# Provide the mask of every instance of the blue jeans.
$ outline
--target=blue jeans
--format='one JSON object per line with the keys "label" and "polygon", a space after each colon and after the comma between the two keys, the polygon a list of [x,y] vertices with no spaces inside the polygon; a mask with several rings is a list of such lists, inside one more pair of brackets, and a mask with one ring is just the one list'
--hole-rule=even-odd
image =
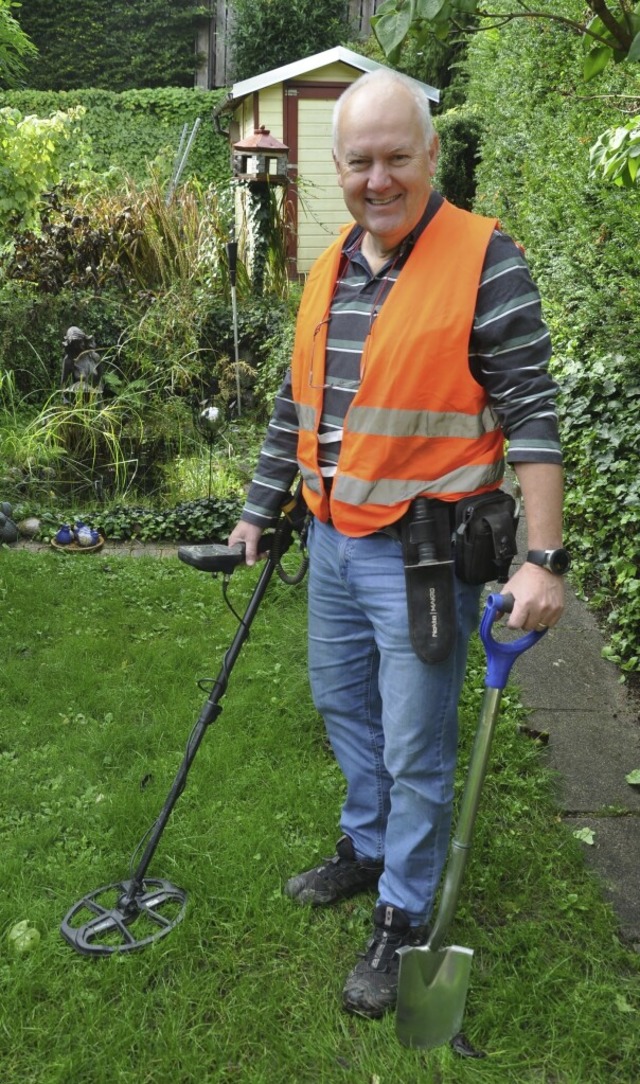
{"label": "blue jeans", "polygon": [[380,532],[360,539],[344,536],[331,526],[314,519],[309,536],[309,671],[313,702],[324,719],[328,736],[348,787],[341,817],[341,830],[351,838],[357,856],[384,859],[384,871],[379,883],[379,901],[405,910],[413,926],[427,921],[446,858],[450,831],[457,744],[457,707],[465,672],[469,638],[477,623],[481,589],[456,582],[457,638],[455,649],[444,663],[429,665],[417,657],[410,642],[401,542]]}

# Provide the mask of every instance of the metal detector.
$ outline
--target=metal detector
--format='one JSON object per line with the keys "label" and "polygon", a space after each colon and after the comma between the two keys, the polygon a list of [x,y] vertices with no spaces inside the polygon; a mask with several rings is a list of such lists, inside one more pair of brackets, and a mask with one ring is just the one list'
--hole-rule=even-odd
{"label": "metal detector", "polygon": [[[61,936],[81,954],[104,956],[143,948],[168,934],[183,919],[188,893],[164,879],[147,878],[146,873],[174,806],[185,787],[188,773],[208,727],[216,720],[222,709],[220,701],[226,690],[231,673],[274,572],[287,584],[302,582],[308,563],[304,546],[306,531],[306,509],[298,489],[295,496],[288,495],[274,533],[263,536],[260,549],[268,555],[243,617],[236,614],[227,597],[227,586],[234,569],[244,562],[245,548],[243,543],[230,547],[218,544],[180,547],[177,554],[183,562],[197,569],[216,575],[223,573],[223,596],[240,623],[216,679],[201,679],[197,684],[210,693],[189,738],[185,754],[164,805],[156,821],[139,845],[133,857],[147,840],[141,859],[129,879],[114,882],[88,893],[69,910],[60,927]],[[280,562],[293,543],[294,535],[298,535],[302,561],[294,574],[287,572]]]}

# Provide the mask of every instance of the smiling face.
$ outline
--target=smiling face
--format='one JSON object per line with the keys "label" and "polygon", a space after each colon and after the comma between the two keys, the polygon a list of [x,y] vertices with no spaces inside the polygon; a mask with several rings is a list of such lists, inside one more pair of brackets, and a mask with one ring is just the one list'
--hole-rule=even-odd
{"label": "smiling face", "polygon": [[334,151],[334,160],[346,205],[353,217],[368,232],[370,245],[382,256],[392,253],[421,218],[431,191],[431,181],[436,169],[439,144],[436,136],[428,143],[423,120],[416,101],[409,88],[390,80],[385,80],[355,90],[343,105],[338,119]]}

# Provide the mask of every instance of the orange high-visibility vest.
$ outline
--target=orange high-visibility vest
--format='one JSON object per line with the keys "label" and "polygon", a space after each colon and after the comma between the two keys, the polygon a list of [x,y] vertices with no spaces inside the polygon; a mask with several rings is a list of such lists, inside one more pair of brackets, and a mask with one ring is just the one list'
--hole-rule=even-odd
{"label": "orange high-visibility vest", "polygon": [[478,288],[487,246],[497,222],[462,211],[445,201],[420,237],[374,322],[363,348],[360,386],[346,415],[336,475],[328,499],[318,465],[318,430],[322,413],[327,325],[330,306],[340,265],[343,237],[334,242],[314,265],[308,279],[299,311],[292,364],[293,394],[299,422],[298,459],[304,483],[303,492],[310,510],[323,521],[331,520],[339,531],[358,538],[397,521],[415,497],[423,495],[450,501],[498,487],[504,473],[503,435],[483,389],[469,371],[469,346]]}

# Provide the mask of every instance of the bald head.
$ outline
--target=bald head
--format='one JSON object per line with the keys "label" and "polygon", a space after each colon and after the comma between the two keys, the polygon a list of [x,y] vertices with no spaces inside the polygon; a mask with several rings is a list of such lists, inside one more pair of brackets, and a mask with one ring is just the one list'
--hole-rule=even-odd
{"label": "bald head", "polygon": [[409,109],[414,108],[424,135],[425,148],[428,149],[432,144],[435,134],[428,97],[419,83],[400,73],[386,68],[381,68],[365,74],[350,84],[337,101],[333,113],[333,152],[339,158],[343,114],[350,114],[353,108],[359,111],[367,111],[372,115],[383,115],[391,100],[399,105],[404,102]]}

